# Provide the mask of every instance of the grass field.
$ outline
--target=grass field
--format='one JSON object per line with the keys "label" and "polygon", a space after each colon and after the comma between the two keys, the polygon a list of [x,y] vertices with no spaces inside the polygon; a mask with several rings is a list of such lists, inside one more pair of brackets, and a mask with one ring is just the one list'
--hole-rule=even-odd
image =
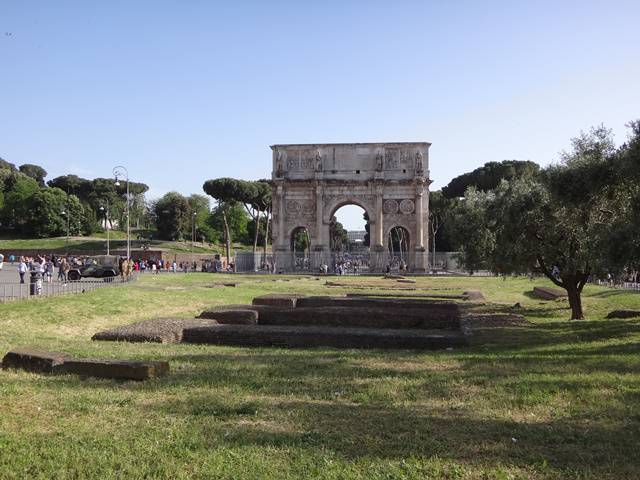
{"label": "grass field", "polygon": [[[640,294],[590,286],[585,289],[584,304],[588,321],[570,322],[566,301],[540,301],[525,293],[545,281],[485,278],[418,279],[420,285],[438,288],[482,290],[489,301],[509,305],[520,302],[531,326],[486,329],[482,343],[465,349],[435,352],[318,349],[296,350],[92,342],[89,336],[103,328],[163,316],[192,316],[210,305],[248,302],[254,296],[274,291],[333,295],[349,289],[330,288],[312,277],[285,282],[255,282],[275,277],[232,277],[243,284],[235,288],[206,288],[221,277],[210,274],[144,276],[134,285],[102,289],[83,295],[0,304],[0,351],[27,345],[92,357],[169,360],[172,371],[169,377],[142,383],[41,375],[9,370],[0,371],[0,478],[83,478],[348,479],[468,479],[556,478],[631,479],[640,477],[640,320],[603,320],[605,313],[616,308],[640,308]],[[359,278],[343,278],[339,281],[358,282]]]}

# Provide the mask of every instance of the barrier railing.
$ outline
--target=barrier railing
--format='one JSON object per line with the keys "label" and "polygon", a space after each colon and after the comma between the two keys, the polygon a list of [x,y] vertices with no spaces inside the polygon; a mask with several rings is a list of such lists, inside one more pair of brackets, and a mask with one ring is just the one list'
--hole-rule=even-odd
{"label": "barrier railing", "polygon": [[41,298],[70,294],[86,293],[101,288],[109,286],[117,286],[126,284],[136,280],[136,276],[134,275],[124,280],[119,277],[91,280],[85,280],[62,282],[48,282],[41,280],[31,283],[28,282],[23,284],[18,283],[0,282],[0,303],[17,300],[21,300]]}
{"label": "barrier railing", "polygon": [[640,291],[640,282],[624,282],[604,280],[596,280],[594,283],[601,286],[607,286],[613,288],[617,288],[621,289],[630,290]]}

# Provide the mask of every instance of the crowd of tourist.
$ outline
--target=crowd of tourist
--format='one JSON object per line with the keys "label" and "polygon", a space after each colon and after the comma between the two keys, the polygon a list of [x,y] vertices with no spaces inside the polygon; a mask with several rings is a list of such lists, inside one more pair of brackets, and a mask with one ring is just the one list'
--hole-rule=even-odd
{"label": "crowd of tourist", "polygon": [[[24,284],[27,279],[27,273],[37,273],[44,282],[51,283],[55,277],[58,281],[65,282],[69,281],[68,274],[71,269],[96,264],[95,258],[88,256],[69,256],[51,255],[17,256],[10,254],[6,256],[0,253],[0,270],[2,270],[5,260],[12,265],[17,264],[20,284]],[[163,272],[170,272],[174,273],[181,272],[185,273],[198,271],[205,272],[234,272],[234,263],[224,266],[220,259],[202,260],[199,265],[196,261],[191,262],[187,261],[178,262],[164,259],[138,259],[132,261],[132,271],[140,273],[150,272],[156,274]]]}
{"label": "crowd of tourist", "polygon": [[69,270],[74,266],[81,265],[80,259],[73,257],[68,258],[52,255],[41,256],[37,255],[33,257],[27,256],[16,257],[13,255],[9,255],[8,259],[11,264],[17,263],[20,283],[25,284],[25,277],[27,272],[32,272],[39,273],[42,280],[48,283],[52,282],[55,271],[57,268],[57,279],[66,282]]}

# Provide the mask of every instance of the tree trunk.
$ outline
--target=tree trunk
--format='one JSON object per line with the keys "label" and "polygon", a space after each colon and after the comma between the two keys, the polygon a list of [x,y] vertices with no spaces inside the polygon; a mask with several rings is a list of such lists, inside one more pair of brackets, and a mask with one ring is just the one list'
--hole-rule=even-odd
{"label": "tree trunk", "polygon": [[266,222],[265,228],[264,249],[264,262],[266,265],[267,259],[267,249],[268,245],[269,227],[269,218],[270,210],[268,207],[265,213],[265,224]]}
{"label": "tree trunk", "polygon": [[556,285],[566,290],[568,297],[570,307],[572,311],[571,320],[583,320],[584,316],[582,308],[581,295],[583,289],[590,275],[590,267],[587,265],[584,271],[565,275],[560,274],[560,280],[554,276],[551,269],[546,264],[543,258],[538,255],[537,259],[539,267],[543,274],[548,278]]}
{"label": "tree trunk", "polygon": [[433,250],[432,263],[432,269],[435,273],[436,267],[436,238],[435,236],[437,231],[433,222],[432,223],[432,229],[431,227],[432,235]]}
{"label": "tree trunk", "polygon": [[257,214],[255,218],[255,230],[254,239],[253,250],[254,258],[255,260],[255,255],[257,251],[258,240],[260,221],[261,209],[257,209]]}
{"label": "tree trunk", "polygon": [[581,289],[578,288],[579,281],[575,275],[563,278],[564,287],[567,291],[569,303],[572,311],[571,320],[583,320],[584,316],[582,308],[581,297]]}
{"label": "tree trunk", "polygon": [[229,265],[231,257],[230,258],[231,246],[231,240],[229,226],[227,221],[226,212],[223,211],[223,217],[225,232],[226,247],[227,265]]}

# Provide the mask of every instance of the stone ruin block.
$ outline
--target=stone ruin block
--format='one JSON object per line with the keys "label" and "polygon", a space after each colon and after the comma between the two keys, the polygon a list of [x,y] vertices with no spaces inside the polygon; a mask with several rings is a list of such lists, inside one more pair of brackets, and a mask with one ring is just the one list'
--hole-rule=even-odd
{"label": "stone ruin block", "polygon": [[482,292],[477,290],[472,290],[470,291],[465,291],[462,295],[465,300],[471,301],[482,302],[486,300]]}
{"label": "stone ruin block", "polygon": [[568,297],[567,296],[567,292],[563,290],[547,287],[534,287],[533,292],[533,296],[547,300],[554,300]]}
{"label": "stone ruin block", "polygon": [[198,317],[200,319],[207,319],[212,320],[220,324],[254,325],[258,323],[258,312],[247,305],[239,305],[237,306],[227,306],[219,307],[203,311]]}
{"label": "stone ruin block", "polygon": [[132,361],[112,360],[90,359],[71,359],[64,362],[58,370],[59,373],[77,374],[82,376],[128,380],[136,380],[140,381],[163,376],[169,373],[169,366],[168,362],[162,361]]}
{"label": "stone ruin block", "polygon": [[298,348],[321,347],[346,348],[383,348],[406,349],[439,349],[466,345],[467,341],[464,335],[459,332],[440,332],[413,330],[390,330],[366,328],[279,326],[261,326],[219,325],[215,326],[186,329],[184,333],[184,341],[190,343],[224,345],[233,345],[249,347],[275,347]]}
{"label": "stone ruin block", "polygon": [[622,319],[640,317],[640,311],[634,310],[616,310],[609,312],[605,318],[610,319]]}
{"label": "stone ruin block", "polygon": [[379,308],[375,305],[361,306],[326,305],[322,307],[315,306],[307,307],[286,308],[267,306],[257,306],[260,325],[281,325],[314,326],[322,325],[342,327],[380,328],[447,329],[459,329],[459,315],[457,310],[438,310],[428,311],[418,308]]}
{"label": "stone ruin block", "polygon": [[11,350],[5,355],[2,361],[2,368],[11,368],[24,370],[37,373],[55,373],[63,363],[71,358],[69,355],[63,353],[46,351],[28,348]]}
{"label": "stone ruin block", "polygon": [[92,336],[92,340],[109,341],[146,342],[170,344],[173,343],[179,343],[182,339],[182,332],[185,327],[204,326],[217,323],[215,320],[199,319],[171,318],[159,318],[161,319],[149,320],[135,323],[96,333]]}
{"label": "stone ruin block", "polygon": [[7,353],[3,358],[2,367],[19,369],[37,373],[72,374],[95,377],[129,380],[144,380],[169,374],[169,363],[164,361],[135,361],[88,359],[78,359],[64,353],[43,351],[34,349],[16,349]]}
{"label": "stone ruin block", "polygon": [[281,307],[288,307],[292,308],[296,307],[299,299],[304,298],[304,295],[286,294],[270,294],[266,295],[260,296],[254,298],[252,302],[253,305],[263,305]]}

